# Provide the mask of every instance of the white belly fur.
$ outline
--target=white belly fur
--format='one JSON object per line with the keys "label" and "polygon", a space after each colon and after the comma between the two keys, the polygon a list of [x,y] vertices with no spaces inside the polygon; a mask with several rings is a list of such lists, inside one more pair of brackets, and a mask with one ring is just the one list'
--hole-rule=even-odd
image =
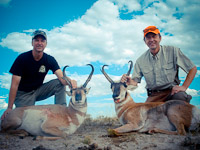
{"label": "white belly fur", "polygon": [[47,115],[45,113],[41,113],[44,111],[40,110],[36,110],[30,109],[29,110],[25,110],[24,113],[22,123],[20,127],[19,128],[19,129],[23,129],[27,131],[28,132],[33,135],[37,135],[44,136],[43,131],[42,133],[41,127],[43,123],[47,118]]}

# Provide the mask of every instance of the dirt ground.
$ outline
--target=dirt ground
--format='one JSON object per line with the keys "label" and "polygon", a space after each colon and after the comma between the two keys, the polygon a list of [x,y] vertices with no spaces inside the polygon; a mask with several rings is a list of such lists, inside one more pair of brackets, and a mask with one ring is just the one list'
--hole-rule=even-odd
{"label": "dirt ground", "polygon": [[169,135],[154,133],[156,134],[149,134],[133,132],[119,137],[108,137],[107,132],[107,128],[115,128],[121,125],[118,123],[107,123],[84,123],[73,135],[69,135],[66,140],[62,139],[51,141],[44,140],[36,141],[33,136],[22,137],[11,135],[4,133],[0,133],[0,150],[196,150],[200,149],[200,133],[192,135],[190,132],[187,136]]}

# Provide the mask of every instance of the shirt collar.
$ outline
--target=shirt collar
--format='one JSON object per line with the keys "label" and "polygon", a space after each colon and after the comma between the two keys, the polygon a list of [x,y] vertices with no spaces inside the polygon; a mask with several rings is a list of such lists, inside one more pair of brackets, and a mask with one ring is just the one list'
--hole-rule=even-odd
{"label": "shirt collar", "polygon": [[162,47],[160,45],[160,49],[159,52],[155,55],[156,56],[152,55],[151,51],[150,54],[151,59],[156,60],[157,60],[161,57],[160,56],[162,49]]}

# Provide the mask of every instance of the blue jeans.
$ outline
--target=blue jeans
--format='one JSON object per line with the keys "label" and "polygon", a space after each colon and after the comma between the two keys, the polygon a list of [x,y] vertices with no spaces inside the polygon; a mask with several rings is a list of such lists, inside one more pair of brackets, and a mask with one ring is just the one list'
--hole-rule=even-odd
{"label": "blue jeans", "polygon": [[55,95],[55,99],[54,103],[57,104],[66,105],[66,101],[65,86],[57,79],[55,79],[50,81],[46,83],[45,83],[37,89],[29,92],[19,91],[17,91],[17,93],[16,98],[14,102],[16,106],[16,107],[20,107],[29,106],[35,105],[35,102],[38,101],[44,100],[54,95]]}

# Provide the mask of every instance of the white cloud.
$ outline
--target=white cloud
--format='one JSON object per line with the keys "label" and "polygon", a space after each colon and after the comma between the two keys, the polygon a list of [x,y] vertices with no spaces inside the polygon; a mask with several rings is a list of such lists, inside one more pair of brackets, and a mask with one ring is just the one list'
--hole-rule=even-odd
{"label": "white cloud", "polygon": [[8,47],[8,48],[20,53],[32,49],[31,42],[31,36],[24,33],[13,32],[13,33],[8,34],[6,38],[1,40],[0,45],[3,47]]}
{"label": "white cloud", "polygon": [[[173,45],[180,47],[182,51],[198,65],[200,65],[198,59],[200,57],[200,53],[193,54],[198,50],[200,35],[196,34],[199,30],[199,19],[200,10],[198,6],[199,2],[194,0],[188,2],[182,0],[178,3],[172,1],[166,2],[159,2],[148,1],[143,4],[139,4],[136,0],[125,1],[113,0],[99,0],[80,18],[71,22],[67,23],[60,27],[55,28],[47,32],[48,38],[48,44],[45,51],[56,58],[61,66],[66,64],[75,65],[81,65],[97,61],[109,64],[109,63],[116,64],[124,64],[131,59],[135,61],[147,48],[143,41],[143,35],[142,30],[149,25],[157,25],[162,31],[162,44]],[[21,33],[9,33],[6,38],[2,39],[0,45],[14,50],[18,52],[26,51],[31,49],[31,37],[30,33],[34,29],[30,29]],[[122,9],[127,9],[129,13],[139,10],[144,11],[144,14],[134,16],[134,18],[129,20],[124,20],[120,19],[120,14]],[[175,13],[181,13],[184,15],[180,18],[176,18]],[[167,33],[173,34],[175,36],[164,35]],[[188,7],[185,7],[186,3]]]}
{"label": "white cloud", "polygon": [[146,93],[146,87],[145,89],[146,83],[144,80],[141,80],[141,83],[139,83],[137,88],[132,92],[134,96],[140,96],[145,93]]}
{"label": "white cloud", "polygon": [[115,20],[119,17],[119,14],[118,7],[108,0],[100,0],[93,4],[93,6],[89,9],[88,9],[86,13],[81,19],[82,20],[88,24],[99,26],[102,24],[106,24]]}
{"label": "white cloud", "polygon": [[112,117],[116,116],[115,108],[114,103],[115,102],[109,103],[94,103],[90,102],[92,103],[88,103],[88,109],[87,113],[91,115],[91,117],[96,118],[100,116],[105,116]]}
{"label": "white cloud", "polygon": [[200,70],[197,70],[196,77],[199,77],[200,75]]}
{"label": "white cloud", "polygon": [[7,73],[2,74],[4,75],[0,75],[0,87],[2,88],[9,89],[10,87],[11,79],[11,75]]}
{"label": "white cloud", "polygon": [[200,93],[199,95],[200,91],[193,89],[187,89],[186,91],[189,95],[194,96],[200,96]]}
{"label": "white cloud", "polygon": [[110,106],[110,107],[114,107],[114,103],[112,100],[112,103],[92,103],[92,102],[88,104],[88,107],[97,108],[102,108]]}
{"label": "white cloud", "polygon": [[129,1],[125,0],[112,0],[113,2],[117,4],[120,10],[128,11],[126,12],[128,13],[129,12],[136,11],[141,9],[141,5],[139,4],[138,0],[127,0]]}
{"label": "white cloud", "polygon": [[5,101],[5,98],[7,97],[0,96],[0,111],[2,109],[6,109],[8,105]]}

